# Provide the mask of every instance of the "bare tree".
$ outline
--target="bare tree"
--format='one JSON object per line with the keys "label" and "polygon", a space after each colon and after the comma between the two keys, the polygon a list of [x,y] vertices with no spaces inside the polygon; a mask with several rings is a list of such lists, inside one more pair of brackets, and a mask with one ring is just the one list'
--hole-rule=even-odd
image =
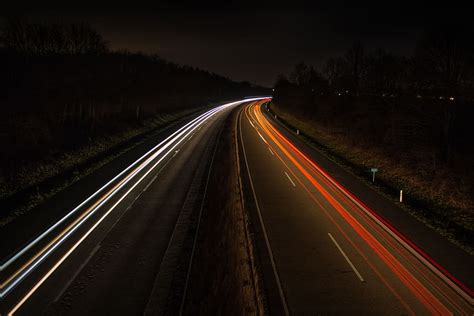
{"label": "bare tree", "polygon": [[425,82],[428,87],[446,95],[453,96],[459,93],[462,85],[472,79],[474,62],[474,44],[473,35],[461,30],[447,29],[437,30],[427,33],[418,41],[416,49],[416,62],[419,69],[418,73],[423,75],[418,79]]}
{"label": "bare tree", "polygon": [[363,86],[373,93],[379,94],[380,93],[394,93],[401,87],[401,79],[403,72],[403,63],[402,59],[389,53],[382,49],[375,49],[367,58],[367,62],[365,78]]}
{"label": "bare tree", "polygon": [[291,83],[301,86],[306,85],[309,79],[308,77],[309,67],[303,62],[297,63],[293,70],[290,74],[289,79]]}
{"label": "bare tree", "polygon": [[5,24],[2,30],[0,37],[1,42],[4,47],[16,50],[20,52],[27,52],[30,50],[30,46],[29,29],[28,31],[29,26],[24,20],[18,19],[8,19]]}
{"label": "bare tree", "polygon": [[365,51],[363,46],[360,42],[356,42],[345,52],[344,59],[348,69],[347,69],[351,78],[354,92],[355,95],[358,95],[360,86],[360,83],[365,70]]}
{"label": "bare tree", "polygon": [[332,57],[327,60],[323,71],[325,75],[329,82],[329,85],[333,86],[342,75],[343,77],[344,71],[344,61],[340,58],[336,58]]}
{"label": "bare tree", "polygon": [[303,62],[296,64],[294,69],[290,75],[290,82],[298,86],[310,88],[314,91],[317,90],[326,90],[328,85],[326,79],[312,66],[308,66]]}
{"label": "bare tree", "polygon": [[29,23],[23,20],[15,19],[10,19],[3,28],[1,33],[0,40],[4,47],[11,49],[24,54],[41,55],[64,54],[102,54],[108,52],[108,44],[98,32],[85,23],[65,25],[61,24]]}

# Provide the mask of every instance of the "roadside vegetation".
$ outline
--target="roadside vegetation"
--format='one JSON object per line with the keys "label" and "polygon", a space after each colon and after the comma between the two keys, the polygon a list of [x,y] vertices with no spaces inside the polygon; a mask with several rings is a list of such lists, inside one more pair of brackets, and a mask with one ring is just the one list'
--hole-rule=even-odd
{"label": "roadside vegetation", "polygon": [[370,168],[378,167],[377,186],[394,200],[398,199],[399,189],[404,191],[404,207],[416,216],[472,252],[474,248],[474,143],[472,136],[472,118],[474,114],[474,43],[460,33],[444,30],[434,34],[428,33],[421,37],[416,47],[414,57],[397,56],[379,49],[367,53],[362,43],[355,43],[342,57],[330,58],[321,71],[300,62],[288,78],[282,75],[276,83],[272,110],[290,125],[301,130],[315,144],[355,173],[368,181],[371,177]]}
{"label": "roadside vegetation", "polygon": [[[6,209],[5,203],[17,194],[25,202],[20,212],[26,211],[48,196],[93,170],[130,146],[139,136],[166,125],[215,102],[255,94],[262,89],[244,82],[238,83],[218,75],[190,67],[177,65],[154,55],[111,50],[107,41],[96,31],[86,24],[55,24],[9,19],[0,27],[0,87],[0,145],[2,149],[0,156],[0,217],[12,214],[12,209]],[[50,179],[75,170],[75,174],[67,177],[45,192],[42,183]]]}
{"label": "roadside vegetation", "polygon": [[97,170],[120,155],[133,148],[162,130],[171,127],[196,111],[196,108],[172,113],[164,113],[144,121],[141,126],[125,127],[123,131],[109,135],[103,135],[90,142],[62,152],[53,153],[38,161],[19,167],[15,177],[6,182],[2,182],[0,191],[4,197],[2,201],[3,210],[0,219],[0,227],[6,225],[17,217],[33,208],[56,193]]}

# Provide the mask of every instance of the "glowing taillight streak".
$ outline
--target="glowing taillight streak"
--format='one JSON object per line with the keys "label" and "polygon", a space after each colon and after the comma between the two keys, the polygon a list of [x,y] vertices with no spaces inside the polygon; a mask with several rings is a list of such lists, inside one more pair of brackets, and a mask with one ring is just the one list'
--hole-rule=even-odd
{"label": "glowing taillight streak", "polygon": [[[426,281],[456,309],[461,314],[466,314],[465,310],[454,297],[446,294],[446,289],[442,289],[438,279],[433,279],[433,275],[429,273],[425,270],[420,268],[419,261],[421,261],[438,276],[440,272],[431,267],[420,259],[417,253],[413,256],[409,256],[407,252],[402,250],[409,250],[403,244],[403,240],[401,241],[395,236],[389,233],[394,239],[385,237],[387,230],[383,227],[385,223],[380,223],[377,218],[372,218],[372,216],[365,217],[367,210],[364,209],[367,207],[357,203],[357,198],[352,196],[349,192],[345,192],[331,178],[327,179],[325,175],[320,172],[321,169],[316,169],[313,164],[308,164],[308,168],[314,172],[321,175],[320,180],[327,185],[331,191],[342,199],[346,203],[357,213],[359,213],[369,226],[373,229],[391,246],[398,251],[400,255],[412,264],[412,268],[422,275]],[[381,279],[384,283],[412,314],[414,313],[403,301],[390,285],[384,280],[382,276],[352,241],[349,237],[347,237],[341,228],[340,231],[366,261]],[[313,193],[297,178],[298,181],[307,192],[316,204],[318,204],[335,225],[340,226],[333,220],[331,216],[313,195]],[[463,298],[470,302],[469,292],[466,293],[454,286],[450,279],[442,278],[448,286],[455,290]],[[283,164],[289,168],[286,164],[277,153],[277,156]],[[246,112],[249,121],[252,121],[252,117]],[[281,136],[283,141],[288,142],[284,137],[276,131]],[[350,194],[349,198],[343,194]],[[290,142],[289,144],[293,149],[294,147]],[[296,176],[290,169],[289,170],[292,174]],[[297,151],[295,154],[300,155]],[[268,146],[270,150],[271,145]],[[275,128],[270,125],[273,129]]]}
{"label": "glowing taillight streak", "polygon": [[[388,238],[385,230],[380,225],[364,212],[364,210],[345,195],[342,192],[331,185],[332,183],[322,175],[321,176],[322,181],[332,190],[332,192],[336,195],[348,205],[355,212],[365,219],[365,223],[369,225],[371,229],[377,232],[377,234],[383,238],[385,242],[398,252],[398,254],[404,258],[407,262],[411,263],[411,267],[419,273],[439,294],[444,296],[454,308],[456,308],[460,314],[464,313],[462,308],[455,299],[449,295],[445,295],[445,290],[441,289],[441,284],[438,279],[433,279],[433,275],[425,269],[422,269],[419,264],[420,260],[415,256],[410,255],[410,251],[403,251],[407,249],[395,238]],[[319,174],[318,168],[317,170],[311,165],[307,165],[310,169]]]}
{"label": "glowing taillight streak", "polygon": [[329,175],[280,133],[273,125],[268,122],[266,122],[273,132],[299,156],[310,165],[312,169],[314,169],[323,176],[322,178],[330,187],[334,187],[338,189],[333,191],[343,193],[346,197],[375,222],[386,232],[396,240],[401,245],[439,277],[450,287],[470,304],[474,306],[474,291],[458,280],[444,268],[418,247],[405,236],[398,231],[380,216],[357,198],[353,194],[338,183]]}
{"label": "glowing taillight streak", "polygon": [[[392,286],[387,282],[383,276],[373,264],[369,260],[362,250],[353,242],[338,223],[314,195],[311,191],[299,178],[296,174],[287,164],[279,154],[275,151],[276,156],[287,168],[290,173],[295,177],[296,181],[300,183],[301,187],[305,190],[313,201],[318,205],[321,210],[323,210],[328,217],[338,229],[340,232],[353,247],[354,247],[369,266],[380,279],[385,286],[389,289],[405,308],[409,313],[411,315],[416,315],[414,311],[408,305]],[[251,120],[250,115],[246,112],[248,119]],[[274,147],[269,144],[269,149]]]}
{"label": "glowing taillight streak", "polygon": [[[272,134],[268,127],[274,129],[259,112],[259,106],[257,105],[254,110],[256,118],[262,128],[287,157],[310,182],[326,199],[346,220],[377,254],[403,282],[425,305],[430,311],[434,313],[451,314],[444,305],[429,291],[392,255],[349,213],[345,210],[343,206],[337,201],[312,177]],[[282,139],[284,137],[276,131]],[[301,152],[300,156],[304,156]]]}

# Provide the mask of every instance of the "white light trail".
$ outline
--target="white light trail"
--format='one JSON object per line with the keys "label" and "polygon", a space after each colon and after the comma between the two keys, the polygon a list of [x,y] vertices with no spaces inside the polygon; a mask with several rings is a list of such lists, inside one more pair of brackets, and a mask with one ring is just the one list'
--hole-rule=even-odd
{"label": "white light trail", "polygon": [[[109,214],[111,210],[117,206],[146,176],[182,142],[190,135],[202,127],[205,122],[215,114],[226,108],[246,102],[263,99],[264,98],[254,98],[233,102],[216,107],[199,116],[186,124],[173,133],[134,162],[67,214],[61,219],[33,240],[0,266],[0,271],[4,270],[15,262],[41,241],[48,235],[76,213],[122,176],[140,163],[138,167],[123,178],[118,185],[97,200],[98,204],[82,215],[83,216],[77,223],[60,233],[55,242],[42,249],[33,260],[19,270],[17,270],[9,280],[0,286],[0,300],[4,297],[23,280],[51,254],[56,249],[66,240],[107,202],[115,195],[139,173],[168,148],[172,146],[132,187],[132,188],[122,195],[118,201],[106,214]],[[93,227],[97,227],[98,222]]]}

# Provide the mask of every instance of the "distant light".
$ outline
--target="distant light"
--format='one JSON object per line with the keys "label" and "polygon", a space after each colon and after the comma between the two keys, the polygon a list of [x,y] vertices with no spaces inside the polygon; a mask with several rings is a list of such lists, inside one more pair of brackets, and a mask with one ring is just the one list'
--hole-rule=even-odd
{"label": "distant light", "polygon": [[423,97],[421,95],[417,95],[417,99],[418,97],[419,99]]}
{"label": "distant light", "polygon": [[341,93],[338,93],[338,96],[341,96]]}
{"label": "distant light", "polygon": [[345,91],[347,95],[349,92],[348,90]]}
{"label": "distant light", "polygon": [[439,99],[442,100],[445,98],[442,96],[440,96]]}
{"label": "distant light", "polygon": [[273,91],[275,91],[274,87],[272,90]]}
{"label": "distant light", "polygon": [[450,97],[449,100],[454,101],[455,98],[454,97]]}

